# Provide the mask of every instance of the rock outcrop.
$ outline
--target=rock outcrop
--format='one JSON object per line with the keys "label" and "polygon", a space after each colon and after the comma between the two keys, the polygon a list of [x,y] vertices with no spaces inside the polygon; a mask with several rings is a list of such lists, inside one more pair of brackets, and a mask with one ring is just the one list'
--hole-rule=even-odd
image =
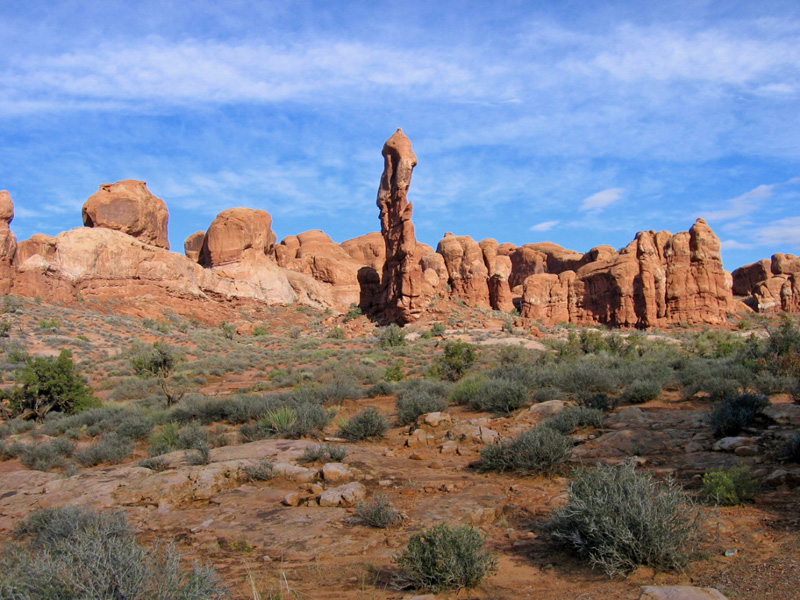
{"label": "rock outcrop", "polygon": [[240,207],[225,210],[219,213],[206,231],[198,260],[205,267],[218,267],[243,261],[248,255],[270,255],[273,251],[276,238],[271,228],[273,220],[267,211]]}
{"label": "rock outcrop", "polygon": [[115,183],[103,184],[84,204],[82,208],[83,223],[87,227],[105,228],[120,231],[136,238],[141,242],[169,250],[167,232],[168,212],[164,202],[150,193],[143,181],[124,180]]}
{"label": "rock outcrop", "polygon": [[11,288],[13,272],[13,268],[12,264],[17,250],[17,243],[15,235],[11,231],[9,226],[14,216],[14,207],[10,194],[3,189],[0,193],[0,294],[8,294]]}
{"label": "rock outcrop", "polygon": [[184,244],[184,254],[193,262],[199,262],[201,253],[205,242],[205,231],[197,231],[185,239]]}
{"label": "rock outcrop", "polygon": [[[438,272],[433,268],[427,269],[432,272],[426,275],[422,260],[431,253],[424,246],[417,243],[411,218],[413,208],[407,197],[413,170],[417,163],[410,141],[399,128],[383,146],[384,167],[377,198],[377,204],[380,210],[381,232],[384,240],[386,258],[381,279],[381,288],[378,300],[374,305],[369,298],[365,301],[373,306],[361,307],[374,309],[382,321],[405,324],[418,319],[437,292],[432,282],[440,284]],[[425,263],[433,266],[439,260],[428,257]]]}
{"label": "rock outcrop", "polygon": [[759,312],[765,313],[774,312],[795,312],[800,311],[800,258],[791,254],[774,254],[771,259],[765,259],[739,268],[733,271],[733,292],[738,296],[747,297],[746,302],[753,308]]}
{"label": "rock outcrop", "polygon": [[640,232],[632,242],[618,253],[608,255],[606,248],[595,249],[579,260],[559,258],[556,265],[579,267],[554,273],[548,270],[544,273],[530,275],[525,279],[522,300],[522,316],[546,323],[562,322],[646,328],[671,323],[700,324],[716,324],[724,322],[732,305],[732,293],[726,272],[722,268],[719,240],[703,220],[699,218],[689,231],[672,235],[667,232]]}

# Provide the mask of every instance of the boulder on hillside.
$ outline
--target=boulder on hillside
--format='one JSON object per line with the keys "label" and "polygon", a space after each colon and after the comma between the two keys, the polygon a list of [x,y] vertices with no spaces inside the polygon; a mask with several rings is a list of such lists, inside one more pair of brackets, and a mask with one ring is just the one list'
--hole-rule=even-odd
{"label": "boulder on hillside", "polygon": [[184,252],[187,257],[194,262],[199,262],[201,253],[205,242],[205,231],[197,231],[186,238],[184,242]]}
{"label": "boulder on hillside", "polygon": [[734,293],[740,296],[749,296],[748,304],[757,311],[762,313],[777,312],[800,312],[800,258],[791,254],[776,253],[771,259],[764,259],[755,263],[738,268],[732,272]]}
{"label": "boulder on hillside", "polygon": [[169,250],[167,232],[168,212],[164,202],[150,193],[144,181],[124,180],[115,183],[103,184],[84,204],[82,208],[83,223],[87,227],[96,227],[117,230],[132,236],[144,243]]}
{"label": "boulder on hillside", "polygon": [[276,238],[271,229],[272,221],[271,216],[264,210],[238,207],[225,210],[219,213],[207,230],[199,258],[199,263],[206,267],[217,267],[239,262],[244,258],[246,251],[251,250],[256,254],[270,255],[273,251]]}

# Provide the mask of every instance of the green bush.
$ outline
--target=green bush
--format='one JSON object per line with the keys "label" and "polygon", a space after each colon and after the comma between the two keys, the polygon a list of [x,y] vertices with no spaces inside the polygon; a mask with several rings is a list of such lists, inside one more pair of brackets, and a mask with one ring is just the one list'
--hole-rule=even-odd
{"label": "green bush", "polygon": [[138,544],[123,513],[96,513],[84,508],[66,507],[47,509],[34,513],[21,523],[16,532],[22,542],[7,545],[0,555],[0,597],[16,600],[50,600],[59,599],[102,600],[121,599],[176,600],[221,600],[229,597],[213,569],[195,564],[189,571],[181,568],[181,558],[171,543],[156,550],[150,550]]}
{"label": "green bush", "polygon": [[702,480],[702,492],[707,501],[714,504],[725,506],[735,506],[753,499],[759,490],[758,482],[754,479],[747,467],[741,466],[712,470],[705,473]]}
{"label": "green bush", "polygon": [[557,414],[544,420],[540,426],[552,428],[565,435],[569,435],[579,428],[588,427],[594,427],[599,428],[604,424],[605,418],[605,413],[599,409],[582,406],[569,406]]}
{"label": "green bush", "polygon": [[371,527],[384,529],[396,524],[402,520],[402,516],[391,505],[390,501],[385,495],[377,494],[370,501],[364,502],[360,502],[356,507],[356,517],[363,523]]}
{"label": "green bush", "polygon": [[396,363],[386,368],[383,379],[388,382],[397,382],[402,381],[405,377],[405,373],[401,362]]}
{"label": "green bush", "polygon": [[434,322],[431,327],[430,332],[432,336],[437,337],[444,337],[447,329],[444,323],[438,322]]}
{"label": "green bush", "polygon": [[741,430],[754,424],[765,407],[769,406],[769,400],[766,396],[755,394],[746,393],[727,398],[713,407],[708,416],[709,422],[716,437],[724,437],[738,434]]}
{"label": "green bush", "polygon": [[[396,402],[396,408],[398,416],[398,424],[403,425],[414,423],[419,416],[433,412],[439,412],[447,408],[447,401],[443,398],[445,392],[438,390],[432,385],[417,384],[404,387],[399,393]],[[413,380],[421,383],[426,380]]]}
{"label": "green bush", "polygon": [[662,392],[662,386],[658,381],[650,380],[637,380],[630,383],[625,389],[622,394],[622,400],[631,404],[638,404],[653,400],[659,397]]}
{"label": "green bush", "polygon": [[170,422],[164,425],[160,430],[150,436],[150,440],[148,453],[150,457],[159,456],[174,451],[178,449],[178,437],[179,427],[178,423]]}
{"label": "green bush", "polygon": [[492,554],[484,549],[485,536],[470,526],[451,526],[441,523],[412,536],[409,541],[407,548],[396,557],[396,561],[402,572],[400,580],[404,586],[436,592],[474,587],[479,584],[486,575],[495,569],[496,561]]}
{"label": "green bush", "polygon": [[49,442],[30,445],[17,445],[17,455],[24,466],[30,469],[40,471],[48,471],[65,465],[66,459],[70,457],[74,451],[75,445],[71,442],[62,438],[56,438]]}
{"label": "green bush", "polygon": [[406,341],[406,334],[400,326],[396,324],[392,324],[387,327],[384,327],[379,330],[378,337],[379,346],[387,347],[397,347],[405,345]]}
{"label": "green bush", "polygon": [[351,441],[357,441],[366,440],[372,438],[382,438],[385,434],[389,427],[388,421],[373,407],[368,407],[342,424],[339,433],[340,436]]}
{"label": "green bush", "polygon": [[450,381],[456,381],[463,377],[476,360],[477,354],[474,346],[466,342],[456,341],[445,342],[443,355],[437,358],[435,364],[435,369],[441,378]]}
{"label": "green bush", "polygon": [[483,448],[480,453],[480,459],[477,464],[478,470],[502,472],[511,471],[523,474],[537,474],[548,475],[556,472],[570,457],[573,446],[572,441],[565,435],[550,427],[543,427],[539,426],[526,431],[509,440],[495,442]]}
{"label": "green bush", "polygon": [[688,563],[698,543],[701,520],[700,513],[687,495],[672,480],[659,484],[648,474],[636,472],[632,461],[620,466],[602,466],[578,471],[569,486],[567,504],[555,511],[548,524],[548,528],[555,542],[589,560],[591,566],[601,568],[610,576],[627,573],[640,566],[649,566],[658,569],[680,569]]}
{"label": "green bush", "polygon": [[63,350],[57,358],[49,357],[27,357],[25,366],[18,371],[15,377],[16,382],[12,390],[0,390],[0,398],[8,398],[12,413],[24,419],[34,419],[41,421],[51,410],[66,413],[78,412],[99,406],[99,401],[91,395],[91,391],[84,379],[77,371],[68,350]]}
{"label": "green bush", "polygon": [[112,464],[117,464],[122,462],[129,457],[133,450],[133,445],[128,438],[121,437],[115,434],[110,434],[104,436],[92,445],[75,453],[74,458],[82,467],[92,467],[103,463]]}

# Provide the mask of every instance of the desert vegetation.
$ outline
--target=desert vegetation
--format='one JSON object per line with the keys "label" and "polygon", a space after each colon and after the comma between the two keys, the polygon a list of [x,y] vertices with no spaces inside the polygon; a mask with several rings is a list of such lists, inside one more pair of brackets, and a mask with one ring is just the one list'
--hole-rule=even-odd
{"label": "desert vegetation", "polygon": [[[457,306],[447,327],[438,322],[400,329],[375,327],[360,313],[336,317],[284,307],[269,314],[227,316],[228,329],[171,315],[149,321],[19,300],[3,316],[12,325],[1,343],[5,418],[0,426],[0,456],[12,472],[41,477],[69,498],[104,478],[130,503],[122,509],[137,525],[125,534],[152,578],[172,564],[178,588],[195,578],[212,594],[226,594],[210,569],[179,560],[182,544],[191,540],[201,559],[217,564],[233,598],[308,590],[302,569],[282,567],[257,562],[257,556],[297,552],[269,532],[295,536],[296,507],[318,506],[308,518],[321,532],[325,552],[361,557],[348,543],[377,548],[368,568],[355,558],[333,577],[345,597],[354,584],[379,599],[398,587],[439,592],[475,586],[499,597],[505,555],[524,562],[573,560],[601,585],[627,586],[621,576],[643,567],[675,573],[690,572],[711,583],[717,566],[716,542],[708,522],[722,511],[784,510],[785,494],[796,493],[800,421],[797,401],[800,331],[793,320],[754,321],[739,331],[620,332],[555,326],[534,338],[519,327],[490,329],[479,326],[495,313]],[[5,535],[9,574],[41,561],[33,532]],[[170,511],[206,511],[208,515],[178,532],[170,529]],[[0,504],[23,523],[30,509],[9,495]],[[235,506],[246,506],[241,526],[223,520]],[[150,521],[168,534],[160,545],[147,531]],[[508,548],[525,546],[531,534],[539,541],[523,553]],[[58,330],[38,326],[42,320],[58,320]],[[564,497],[564,503],[542,504],[542,498]],[[93,512],[89,520],[122,518]],[[334,327],[341,327],[345,336],[329,336]],[[508,338],[525,345],[500,344]]]}

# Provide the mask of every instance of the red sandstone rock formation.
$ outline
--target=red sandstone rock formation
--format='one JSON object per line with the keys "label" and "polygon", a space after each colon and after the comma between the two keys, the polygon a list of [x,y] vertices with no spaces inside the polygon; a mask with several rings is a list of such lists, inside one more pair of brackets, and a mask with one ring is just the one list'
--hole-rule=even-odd
{"label": "red sandstone rock formation", "polygon": [[800,258],[790,254],[777,253],[770,259],[764,259],[755,263],[741,267],[733,271],[733,290],[736,295],[750,297],[750,305],[759,312],[795,312],[800,311]]}
{"label": "red sandstone rock formation", "polygon": [[[406,324],[419,318],[437,291],[431,283],[436,272],[426,275],[421,261],[428,253],[424,247],[417,243],[411,218],[413,208],[406,198],[413,170],[417,162],[409,140],[399,128],[383,146],[384,167],[377,198],[377,204],[380,210],[381,231],[385,244],[386,259],[381,280],[381,291],[377,305],[379,316],[385,321]],[[428,264],[436,260],[429,257]]]}
{"label": "red sandstone rock formation", "polygon": [[0,191],[0,294],[8,294],[12,284],[13,268],[12,264],[17,250],[17,244],[15,235],[11,231],[9,225],[13,219],[14,213],[14,208],[12,200],[9,193],[6,190]]}
{"label": "red sandstone rock formation", "polygon": [[205,242],[205,231],[197,231],[186,238],[184,242],[184,252],[187,257],[194,262],[199,262],[201,253]]}
{"label": "red sandstone rock formation", "polygon": [[633,242],[618,253],[609,256],[604,248],[595,249],[575,263],[561,262],[565,265],[584,263],[575,270],[530,275],[525,281],[522,302],[522,316],[548,323],[563,321],[578,324],[604,324],[618,326],[652,327],[668,323],[715,324],[724,322],[732,305],[732,296],[726,273],[722,268],[718,239],[702,219],[698,219],[689,231],[671,235],[667,232],[639,232]]}
{"label": "red sandstone rock formation", "polygon": [[480,245],[468,236],[455,236],[451,233],[446,233],[444,238],[438,244],[437,251],[444,259],[448,274],[448,282],[451,288],[451,294],[465,302],[469,305],[484,308],[490,308],[489,289],[488,284],[489,272],[484,261],[484,255]]}
{"label": "red sandstone rock formation", "polygon": [[219,213],[209,227],[204,237],[203,244],[199,259],[200,263],[207,267],[217,267],[242,261],[248,253],[266,255],[272,254],[276,238],[271,229],[272,221],[271,217],[267,211],[247,208],[230,208]]}
{"label": "red sandstone rock formation", "polygon": [[164,201],[154,196],[147,190],[145,182],[132,180],[124,180],[111,184],[102,184],[99,190],[84,203],[82,210],[83,224],[88,227],[98,227],[120,231],[136,238],[145,243],[169,250],[167,234],[168,213]]}

